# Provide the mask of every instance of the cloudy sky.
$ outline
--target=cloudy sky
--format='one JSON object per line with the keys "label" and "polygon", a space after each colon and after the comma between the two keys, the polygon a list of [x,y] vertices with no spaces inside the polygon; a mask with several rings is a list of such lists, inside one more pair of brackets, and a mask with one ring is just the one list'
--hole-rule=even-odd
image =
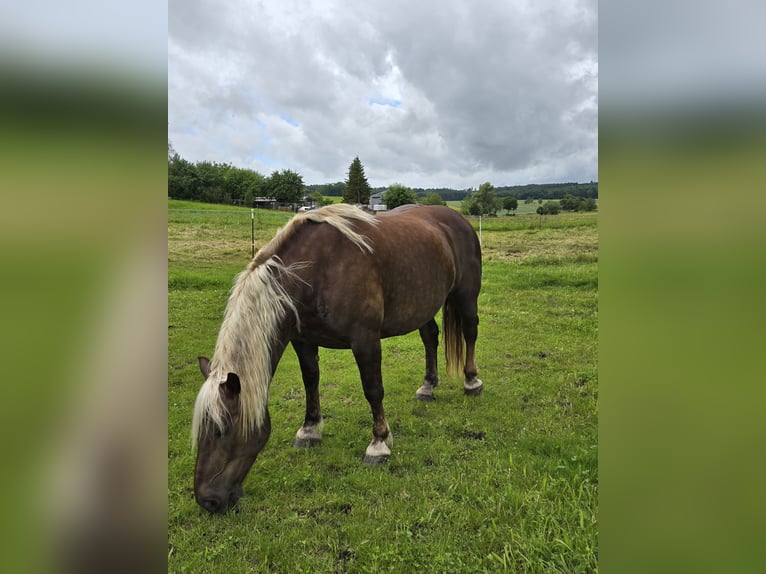
{"label": "cloudy sky", "polygon": [[252,169],[267,175],[278,168],[300,172],[307,184],[343,181],[353,158],[358,155],[373,188],[399,182],[412,187],[476,187],[486,180],[496,185],[597,180],[598,33],[596,0],[397,0],[352,2],[336,0],[231,0],[226,3],[202,0],[171,0],[169,4],[168,51],[169,137],[178,154],[191,161],[214,160]]}

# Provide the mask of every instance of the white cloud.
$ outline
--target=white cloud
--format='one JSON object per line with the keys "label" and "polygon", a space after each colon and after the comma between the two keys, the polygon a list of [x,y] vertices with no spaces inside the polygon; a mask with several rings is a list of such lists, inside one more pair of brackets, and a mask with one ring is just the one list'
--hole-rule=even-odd
{"label": "white cloud", "polygon": [[351,160],[358,154],[372,186],[387,185],[395,181],[418,187],[467,187],[490,181],[497,185],[549,181],[587,181],[597,179],[597,44],[595,1],[531,2],[390,1],[357,3],[264,1],[256,4],[241,0],[222,4],[202,2],[171,2],[169,20],[169,136],[178,152],[188,159],[226,161],[266,173],[286,167],[300,172],[308,184],[343,180]]}

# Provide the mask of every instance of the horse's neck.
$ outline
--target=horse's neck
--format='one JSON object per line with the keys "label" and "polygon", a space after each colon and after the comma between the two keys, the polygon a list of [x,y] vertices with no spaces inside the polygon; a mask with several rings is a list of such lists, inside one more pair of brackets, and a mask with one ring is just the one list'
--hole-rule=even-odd
{"label": "horse's neck", "polygon": [[229,368],[234,372],[239,368],[247,389],[262,400],[287,344],[296,320],[296,311],[289,292],[290,284],[285,285],[272,275],[271,268],[275,269],[277,274],[282,272],[281,262],[271,262],[244,272],[238,277],[228,303],[216,350],[220,352],[221,366]]}
{"label": "horse's neck", "polygon": [[277,329],[271,341],[261,336],[251,338],[246,344],[242,344],[241,338],[249,335],[246,328],[239,326],[235,327],[236,333],[225,335],[229,341],[229,345],[221,355],[218,362],[223,370],[257,376],[266,373],[270,381],[286,348],[294,322],[294,318],[287,314]]}
{"label": "horse's neck", "polygon": [[275,339],[272,347],[269,352],[269,360],[270,364],[269,375],[269,384],[275,372],[286,348],[289,341],[289,325],[287,325],[290,316],[288,316],[281,327],[279,333]]}

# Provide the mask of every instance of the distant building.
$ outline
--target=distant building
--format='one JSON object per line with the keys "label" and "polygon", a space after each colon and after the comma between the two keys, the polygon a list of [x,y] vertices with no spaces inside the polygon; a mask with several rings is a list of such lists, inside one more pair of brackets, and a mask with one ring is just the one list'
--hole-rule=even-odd
{"label": "distant building", "polygon": [[257,208],[266,209],[276,209],[277,201],[273,198],[261,197],[257,197],[253,199],[253,207]]}
{"label": "distant building", "polygon": [[371,195],[369,201],[368,208],[372,211],[387,211],[387,206],[383,202],[383,192],[379,192]]}

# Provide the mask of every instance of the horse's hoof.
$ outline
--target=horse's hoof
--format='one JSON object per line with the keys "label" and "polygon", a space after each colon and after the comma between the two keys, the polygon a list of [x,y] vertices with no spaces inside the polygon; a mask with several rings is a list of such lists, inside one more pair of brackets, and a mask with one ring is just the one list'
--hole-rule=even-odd
{"label": "horse's hoof", "polygon": [[294,448],[308,448],[316,446],[321,443],[321,439],[305,438],[295,438],[293,445]]}
{"label": "horse's hoof", "polygon": [[376,465],[384,462],[387,460],[391,453],[389,446],[392,442],[393,438],[390,430],[384,440],[374,439],[366,449],[363,462],[368,465]]}
{"label": "horse's hoof", "polygon": [[464,384],[464,394],[467,396],[478,396],[482,394],[483,390],[483,384],[481,380],[477,379],[471,384]]}
{"label": "horse's hoof", "polygon": [[416,392],[416,399],[423,401],[433,401],[435,398],[434,391],[435,385],[425,382]]}
{"label": "horse's hoof", "polygon": [[376,455],[378,456],[365,455],[363,461],[364,464],[369,465],[374,465],[381,464],[387,461],[390,455]]}

